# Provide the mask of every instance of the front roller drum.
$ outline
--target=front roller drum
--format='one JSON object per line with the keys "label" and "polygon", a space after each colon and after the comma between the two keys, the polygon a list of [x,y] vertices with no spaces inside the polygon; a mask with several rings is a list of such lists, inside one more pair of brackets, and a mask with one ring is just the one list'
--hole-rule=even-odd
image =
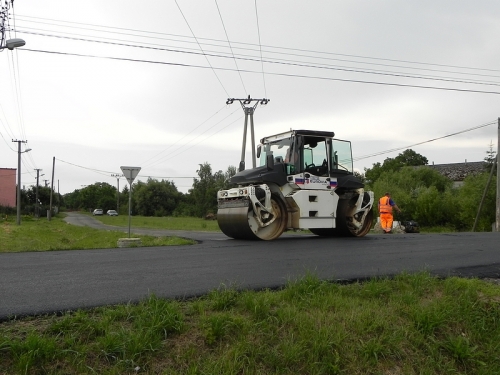
{"label": "front roller drum", "polygon": [[271,202],[275,215],[270,219],[271,223],[264,227],[260,226],[255,217],[252,207],[246,207],[224,208],[219,209],[217,215],[218,224],[222,232],[229,237],[236,239],[255,240],[272,240],[277,238],[283,233],[286,228],[287,220],[287,213],[285,203],[278,197],[272,195]]}

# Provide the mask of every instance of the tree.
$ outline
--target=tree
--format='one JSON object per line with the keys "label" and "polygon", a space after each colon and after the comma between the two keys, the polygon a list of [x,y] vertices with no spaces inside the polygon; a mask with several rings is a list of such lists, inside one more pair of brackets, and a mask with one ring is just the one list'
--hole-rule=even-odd
{"label": "tree", "polygon": [[116,188],[108,183],[102,182],[96,182],[95,184],[86,186],[85,188],[76,190],[72,193],[66,194],[64,197],[67,207],[75,209],[84,209],[90,211],[95,208],[101,208],[105,211],[116,208]]}
{"label": "tree", "polygon": [[193,188],[189,190],[189,197],[188,199],[192,205],[191,212],[198,217],[202,217],[209,213],[213,213],[217,212],[217,191],[221,189],[225,189],[229,187],[229,180],[236,172],[236,167],[232,166],[229,166],[226,172],[219,171],[214,174],[212,174],[210,163],[206,162],[204,164],[200,164],[200,168],[196,171],[199,177],[193,180]]}
{"label": "tree", "polygon": [[[465,177],[464,183],[458,191],[459,215],[461,228],[467,230],[471,230],[475,220],[480,202],[486,186],[489,176],[488,171],[478,175]],[[477,227],[477,231],[491,231],[492,223],[495,222],[496,194],[496,179],[492,179],[491,184],[486,194],[481,214],[480,214]]]}
{"label": "tree", "polygon": [[390,171],[396,171],[405,166],[419,166],[428,164],[428,160],[425,156],[421,155],[410,149],[407,149],[394,158],[386,158],[383,164],[378,163],[374,163],[372,168],[365,168],[365,175],[367,182],[373,185],[380,177],[382,173]]}
{"label": "tree", "polygon": [[[491,141],[490,140],[489,150],[486,151],[487,156],[484,158],[485,164],[485,171],[489,172],[493,166],[494,163],[496,158],[496,153],[493,149],[493,145]],[[493,172],[496,176],[496,170],[495,170]]]}
{"label": "tree", "polygon": [[444,226],[455,225],[459,207],[456,197],[456,193],[452,188],[452,181],[430,168],[423,166],[421,167],[405,167],[395,171],[387,171],[382,173],[380,177],[373,185],[376,201],[388,191],[391,192],[391,195],[403,212],[399,219],[412,219],[418,221],[420,225],[427,226]]}
{"label": "tree", "polygon": [[136,214],[147,216],[171,216],[176,208],[180,200],[180,195],[173,181],[164,180],[158,181],[159,180],[149,178],[146,184],[144,182],[138,181],[133,190],[133,198]]}

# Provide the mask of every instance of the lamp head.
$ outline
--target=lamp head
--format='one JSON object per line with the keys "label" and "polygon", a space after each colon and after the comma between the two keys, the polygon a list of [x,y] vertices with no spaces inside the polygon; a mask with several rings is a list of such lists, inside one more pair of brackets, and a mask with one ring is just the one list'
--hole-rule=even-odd
{"label": "lamp head", "polygon": [[16,38],[14,39],[10,39],[6,41],[6,46],[9,50],[13,50],[15,48],[21,47],[25,45],[25,41],[22,39]]}

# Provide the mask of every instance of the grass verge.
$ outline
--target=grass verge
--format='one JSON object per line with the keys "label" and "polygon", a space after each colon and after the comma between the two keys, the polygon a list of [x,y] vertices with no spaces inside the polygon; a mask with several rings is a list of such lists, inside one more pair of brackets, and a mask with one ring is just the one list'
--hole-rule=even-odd
{"label": "grass verge", "polygon": [[[65,250],[92,249],[117,248],[117,242],[119,238],[123,238],[128,235],[119,231],[108,231],[70,225],[63,221],[61,214],[49,221],[42,219],[37,220],[29,217],[23,217],[22,221],[22,225],[17,225],[15,220],[3,220],[0,224],[0,253],[11,252],[38,251]],[[159,237],[140,235],[142,246],[160,246],[193,244],[196,242],[191,240],[177,237]]]}
{"label": "grass verge", "polygon": [[0,373],[17,374],[303,374],[500,374],[500,287],[479,280],[452,278],[441,280],[424,273],[414,275],[403,274],[393,279],[382,279],[347,285],[330,284],[311,274],[290,282],[280,291],[239,291],[235,288],[222,286],[204,297],[189,301],[169,301],[151,296],[138,305],[124,305],[67,313],[62,316],[48,316],[8,321],[0,324]]}
{"label": "grass verge", "polygon": [[[199,231],[216,231],[220,232],[220,229],[216,220],[206,220],[201,218],[189,217],[157,217],[131,216],[131,226],[139,228],[159,229],[176,230]],[[124,227],[128,227],[128,215],[110,216],[104,215],[102,216],[94,216],[94,218],[108,225],[114,225]]]}

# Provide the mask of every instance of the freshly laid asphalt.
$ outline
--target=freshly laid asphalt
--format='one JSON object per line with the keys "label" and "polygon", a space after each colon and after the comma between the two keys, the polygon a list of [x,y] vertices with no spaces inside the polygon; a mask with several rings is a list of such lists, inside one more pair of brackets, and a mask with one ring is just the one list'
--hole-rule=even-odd
{"label": "freshly laid asphalt", "polygon": [[[166,298],[184,298],[202,295],[223,285],[246,289],[280,288],[288,282],[309,272],[323,279],[348,281],[395,275],[402,272],[428,271],[436,275],[487,278],[500,278],[500,233],[404,234],[384,235],[370,234],[362,238],[325,238],[301,234],[284,235],[275,241],[243,241],[230,239],[221,233],[159,230],[131,228],[133,233],[163,236],[173,235],[195,239],[199,243],[191,246],[146,247],[67,251],[8,253],[0,254],[0,320],[29,315],[33,315],[139,301],[152,294]],[[100,229],[119,230],[127,234],[128,229],[106,226],[89,216],[71,212],[66,219],[71,225],[82,225]]]}

